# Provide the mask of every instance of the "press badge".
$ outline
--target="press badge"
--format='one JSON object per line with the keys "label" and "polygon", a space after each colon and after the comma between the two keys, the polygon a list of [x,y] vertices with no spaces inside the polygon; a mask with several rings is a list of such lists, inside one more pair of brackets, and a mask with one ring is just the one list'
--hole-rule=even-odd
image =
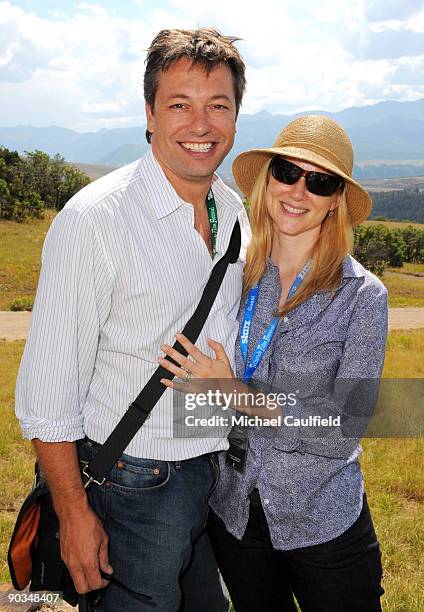
{"label": "press badge", "polygon": [[230,432],[228,439],[230,446],[226,453],[226,464],[230,465],[232,468],[241,473],[245,472],[248,448],[247,429],[241,426],[235,425]]}

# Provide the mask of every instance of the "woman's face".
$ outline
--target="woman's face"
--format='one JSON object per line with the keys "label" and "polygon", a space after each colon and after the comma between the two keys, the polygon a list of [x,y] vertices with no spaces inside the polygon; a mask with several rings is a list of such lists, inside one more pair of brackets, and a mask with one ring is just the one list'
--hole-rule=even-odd
{"label": "woman's face", "polygon": [[[339,205],[341,194],[340,190],[330,196],[319,196],[308,191],[306,187],[306,177],[301,177],[293,186],[277,181],[270,172],[265,199],[266,206],[273,223],[274,231],[293,236],[301,235],[307,232],[314,232],[318,234],[322,223],[329,211],[334,209]],[[294,158],[287,157],[286,159],[307,171],[313,171],[331,174],[331,173],[317,165]]]}

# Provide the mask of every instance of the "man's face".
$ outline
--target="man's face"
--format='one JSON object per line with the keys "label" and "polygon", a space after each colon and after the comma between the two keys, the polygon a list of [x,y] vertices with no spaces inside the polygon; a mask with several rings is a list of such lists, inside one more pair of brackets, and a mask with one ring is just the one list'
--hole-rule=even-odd
{"label": "man's face", "polygon": [[235,135],[236,107],[233,82],[230,69],[225,65],[219,65],[208,74],[201,65],[193,65],[189,59],[181,59],[159,75],[157,91],[153,110],[146,103],[147,128],[152,134],[152,150],[171,182],[177,185],[200,182],[211,179],[214,172],[232,147]]}

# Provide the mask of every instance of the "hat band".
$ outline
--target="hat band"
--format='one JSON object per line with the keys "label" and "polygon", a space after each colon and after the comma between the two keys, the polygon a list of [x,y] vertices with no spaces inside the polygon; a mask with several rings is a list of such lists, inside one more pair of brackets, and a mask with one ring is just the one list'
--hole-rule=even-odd
{"label": "hat band", "polygon": [[352,167],[348,168],[334,153],[324,147],[306,141],[302,141],[296,140],[292,142],[285,140],[284,143],[279,144],[278,140],[274,145],[274,147],[282,148],[289,147],[304,149],[314,152],[324,157],[338,167],[347,175],[350,176],[352,175]]}

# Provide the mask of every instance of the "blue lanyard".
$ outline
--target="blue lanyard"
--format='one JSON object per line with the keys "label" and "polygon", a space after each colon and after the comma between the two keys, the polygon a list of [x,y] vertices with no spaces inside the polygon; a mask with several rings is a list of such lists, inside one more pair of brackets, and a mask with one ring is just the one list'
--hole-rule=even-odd
{"label": "blue lanyard", "polygon": [[[259,293],[259,283],[251,289],[248,296],[243,319],[240,337],[240,348],[243,361],[245,368],[243,381],[246,385],[253,376],[263,357],[271,342],[278,324],[280,317],[275,317],[264,333],[251,357],[249,363],[247,363],[248,353],[248,345],[251,325]],[[288,293],[287,300],[293,296],[311,267],[311,261],[309,259],[294,281]]]}

